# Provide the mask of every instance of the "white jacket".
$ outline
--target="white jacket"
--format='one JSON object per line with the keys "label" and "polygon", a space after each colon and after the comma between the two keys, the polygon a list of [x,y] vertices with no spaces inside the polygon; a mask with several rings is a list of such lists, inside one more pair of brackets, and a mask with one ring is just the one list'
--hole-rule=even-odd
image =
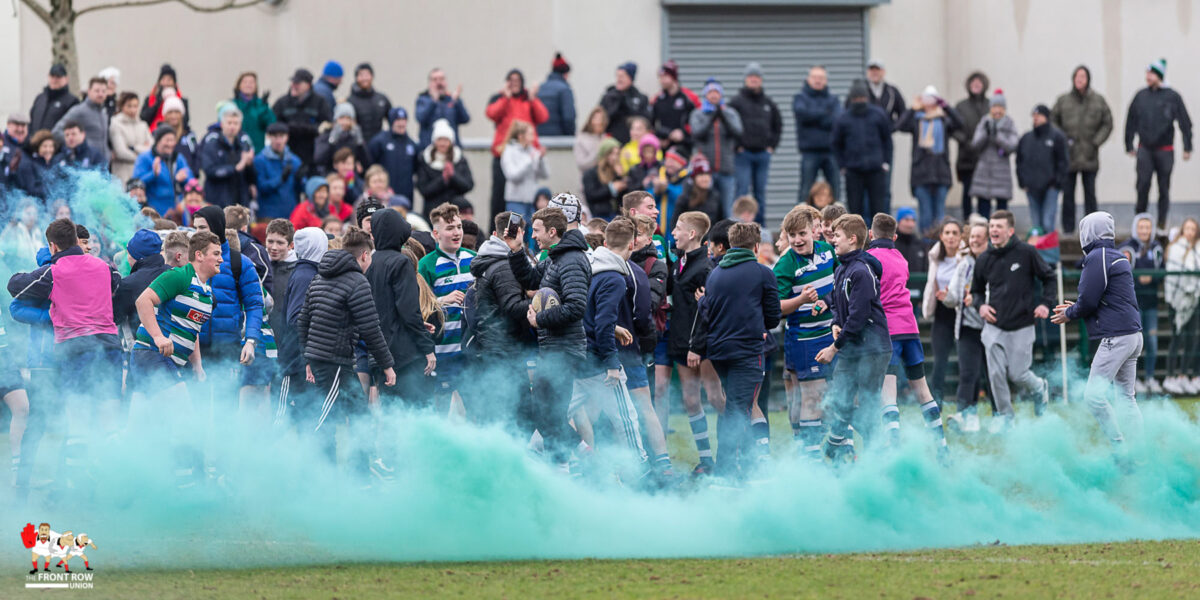
{"label": "white jacket", "polygon": [[544,157],[538,156],[536,147],[523,148],[517,141],[510,141],[503,151],[500,158],[501,168],[506,179],[504,197],[506,201],[514,202],[533,203],[538,187],[537,181],[549,178],[548,169]]}

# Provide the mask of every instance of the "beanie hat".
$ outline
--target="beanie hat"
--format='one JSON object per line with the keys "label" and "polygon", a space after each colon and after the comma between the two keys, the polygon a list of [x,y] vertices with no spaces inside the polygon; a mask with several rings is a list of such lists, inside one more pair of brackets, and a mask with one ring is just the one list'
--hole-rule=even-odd
{"label": "beanie hat", "polygon": [[342,102],[337,104],[333,111],[333,118],[336,120],[342,117],[347,117],[353,120],[356,119],[356,112],[354,106],[348,102]]}
{"label": "beanie hat", "polygon": [[935,100],[940,99],[940,95],[938,93],[935,86],[931,85],[927,85],[924,89],[922,93],[923,98],[927,97]]}
{"label": "beanie hat", "polygon": [[165,74],[171,76],[173,80],[177,81],[176,71],[174,69],[170,64],[164,63],[160,69],[159,77],[160,81]]}
{"label": "beanie hat", "polygon": [[388,115],[389,121],[394,121],[398,119],[402,119],[407,120],[408,117],[406,109],[402,107],[394,107],[389,111]]}
{"label": "beanie hat", "polygon": [[555,56],[552,62],[552,72],[563,74],[570,72],[570,65],[565,60],[560,52],[555,54]]}
{"label": "beanie hat", "polygon": [[659,68],[659,74],[665,74],[671,76],[673,79],[678,80],[679,74],[679,67],[675,60],[668,60]]}
{"label": "beanie hat", "polygon": [[559,208],[564,214],[568,223],[576,223],[580,222],[582,210],[581,209],[581,203],[577,196],[568,192],[563,192],[553,197],[548,204],[548,208]]}
{"label": "beanie hat", "polygon": [[223,102],[218,106],[217,115],[219,120],[223,120],[227,115],[232,114],[242,115],[242,112],[234,102]]}
{"label": "beanie hat", "polygon": [[183,102],[178,96],[172,96],[164,101],[162,105],[162,113],[165,114],[172,111],[177,111],[184,115],[187,113],[185,104]]}
{"label": "beanie hat", "polygon": [[435,141],[442,138],[448,138],[453,145],[455,143],[456,139],[453,129],[447,119],[438,119],[433,123],[431,141]]}
{"label": "beanie hat", "polygon": [[363,62],[356,66],[355,71],[356,76],[360,71],[365,70],[369,72],[374,76],[373,66],[368,62]]}
{"label": "beanie hat", "polygon": [[1037,104],[1033,110],[1032,114],[1040,114],[1048,119],[1051,115],[1051,111],[1046,105],[1042,104]]}
{"label": "beanie hat", "polygon": [[110,66],[98,71],[97,77],[107,80],[112,80],[119,84],[120,76],[120,70],[114,66]]}
{"label": "beanie hat", "polygon": [[636,79],[637,67],[636,62],[628,61],[623,63],[618,66],[618,69],[624,71],[628,74],[631,79]]}
{"label": "beanie hat", "polygon": [[309,200],[313,200],[315,193],[322,187],[327,187],[328,184],[325,178],[313,176],[309,178],[305,183],[305,195]]}
{"label": "beanie hat", "polygon": [[673,147],[667,151],[664,156],[664,161],[669,160],[673,160],[677,162],[682,165],[687,165],[687,159],[680,153],[679,153],[675,147]]}
{"label": "beanie hat", "polygon": [[192,178],[187,181],[184,186],[184,194],[195,192],[203,196],[204,192],[203,186],[198,179]]}
{"label": "beanie hat", "polygon": [[917,215],[916,211],[910,207],[902,207],[897,211],[896,216],[896,220],[899,221],[907,218],[911,218],[916,219]]}
{"label": "beanie hat", "polygon": [[639,150],[648,145],[653,147],[657,150],[661,148],[661,142],[655,134],[647,133],[642,136],[638,142]]}
{"label": "beanie hat", "polygon": [[702,95],[707,95],[711,91],[715,90],[723,96],[724,96],[723,88],[719,81],[713,78],[709,78],[705,84],[702,90]]}
{"label": "beanie hat", "polygon": [[859,98],[869,98],[868,87],[865,81],[861,79],[855,79],[851,84],[848,93],[848,99],[853,100]]}
{"label": "beanie hat", "polygon": [[145,257],[160,252],[162,247],[162,240],[160,236],[152,230],[146,229],[141,229],[136,232],[130,240],[126,248],[129,256],[137,260],[140,260]]}
{"label": "beanie hat", "polygon": [[1002,90],[1002,89],[997,88],[993,93],[992,97],[990,101],[990,106],[996,106],[1007,107],[1006,99]]}
{"label": "beanie hat", "polygon": [[694,160],[691,167],[691,174],[694,175],[711,174],[711,169],[708,161],[702,158]]}
{"label": "beanie hat", "polygon": [[208,226],[211,232],[218,237],[222,245],[227,243],[226,234],[226,223],[222,207],[210,205],[202,208],[197,211],[193,218],[203,218]]}
{"label": "beanie hat", "polygon": [[750,62],[745,68],[743,74],[743,79],[747,77],[754,76],[763,77],[763,71],[761,65],[757,62]]}
{"label": "beanie hat", "polygon": [[131,178],[126,185],[126,193],[136,189],[146,190],[145,182],[138,178]]}
{"label": "beanie hat", "polygon": [[175,129],[168,125],[164,125],[156,128],[153,135],[154,143],[157,144],[161,139],[167,135],[176,135],[177,133]]}
{"label": "beanie hat", "polygon": [[330,60],[323,66],[322,76],[327,77],[340,78],[344,74],[342,66],[336,61]]}
{"label": "beanie hat", "polygon": [[359,203],[355,211],[355,219],[360,228],[364,220],[372,217],[377,212],[385,208],[380,200],[372,196],[368,196]]}
{"label": "beanie hat", "polygon": [[537,198],[546,197],[548,201],[553,197],[553,193],[549,187],[541,187],[537,189],[534,198],[536,203]]}
{"label": "beanie hat", "polygon": [[1166,61],[1165,58],[1160,58],[1152,62],[1151,62],[1147,69],[1157,74],[1160,80],[1165,78]]}
{"label": "beanie hat", "polygon": [[603,161],[613,149],[617,149],[621,147],[621,143],[614,138],[607,136],[601,140],[598,149],[597,158],[597,162]]}
{"label": "beanie hat", "polygon": [[408,210],[412,210],[412,202],[408,197],[398,194],[390,197],[388,201],[388,207],[402,207]]}

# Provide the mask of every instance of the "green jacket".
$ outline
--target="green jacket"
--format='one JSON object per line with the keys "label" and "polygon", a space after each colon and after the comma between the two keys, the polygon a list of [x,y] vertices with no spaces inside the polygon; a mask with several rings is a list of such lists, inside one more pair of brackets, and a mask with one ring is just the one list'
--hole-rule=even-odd
{"label": "green jacket", "polygon": [[1059,96],[1052,108],[1051,121],[1053,125],[1063,131],[1069,141],[1069,172],[1093,172],[1099,169],[1098,149],[1109,137],[1113,129],[1113,121],[1111,112],[1104,98],[1089,88],[1083,95],[1074,90]]}
{"label": "green jacket", "polygon": [[243,132],[249,136],[256,153],[261,152],[265,143],[265,132],[267,127],[276,121],[276,117],[270,107],[264,99],[257,96],[247,100],[243,99],[240,94],[235,93],[233,100],[243,114]]}

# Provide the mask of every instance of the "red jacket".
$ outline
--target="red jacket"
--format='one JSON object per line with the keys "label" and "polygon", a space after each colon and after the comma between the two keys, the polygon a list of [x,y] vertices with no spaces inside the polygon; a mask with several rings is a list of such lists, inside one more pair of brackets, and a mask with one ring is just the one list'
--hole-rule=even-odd
{"label": "red jacket", "polygon": [[[322,228],[325,217],[318,216],[311,201],[298,203],[289,218],[297,231],[306,227]],[[353,208],[344,202],[337,205],[327,205],[328,215],[334,216],[345,223],[353,214]]]}
{"label": "red jacket", "polygon": [[522,91],[519,95],[509,98],[501,94],[494,98],[485,111],[486,116],[496,124],[495,133],[492,148],[492,154],[498,158],[503,150],[503,143],[513,120],[526,121],[535,127],[532,133],[534,146],[540,148],[540,144],[537,137],[536,126],[547,121],[549,117],[549,113],[541,101],[535,97],[530,99],[527,91]]}

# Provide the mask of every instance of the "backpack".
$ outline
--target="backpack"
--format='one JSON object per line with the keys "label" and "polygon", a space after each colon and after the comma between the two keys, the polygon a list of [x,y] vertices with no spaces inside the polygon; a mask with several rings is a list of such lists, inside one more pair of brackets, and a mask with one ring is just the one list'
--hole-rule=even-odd
{"label": "backpack", "polygon": [[[667,294],[663,294],[658,306],[652,307],[652,314],[656,330],[661,333],[666,330],[667,324],[667,315],[668,307]],[[642,266],[648,276],[652,267],[657,259],[653,254],[647,258]]]}

